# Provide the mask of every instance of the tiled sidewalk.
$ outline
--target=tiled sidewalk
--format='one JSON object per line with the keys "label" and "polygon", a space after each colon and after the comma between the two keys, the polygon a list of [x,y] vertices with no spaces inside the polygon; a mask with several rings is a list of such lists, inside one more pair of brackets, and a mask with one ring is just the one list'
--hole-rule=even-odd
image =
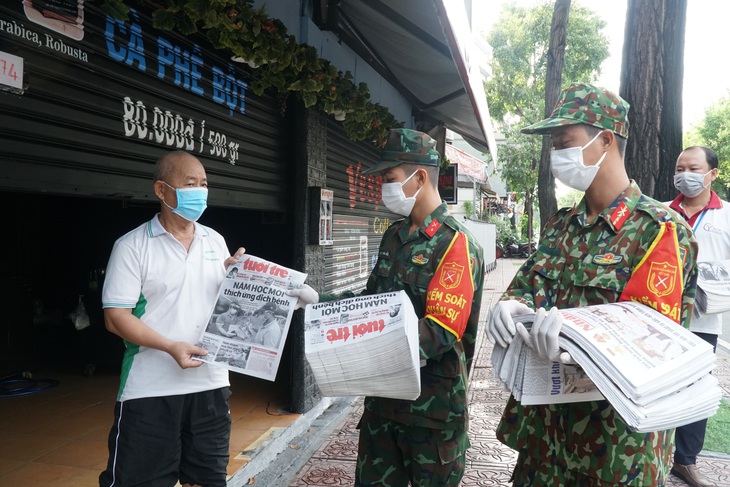
{"label": "tiled sidewalk", "polygon": [[[484,333],[480,333],[470,389],[470,438],[472,446],[467,453],[467,464],[462,486],[510,486],[509,479],[516,455],[496,439],[494,432],[509,394],[502,391],[492,379],[491,358],[492,347]],[[332,487],[353,485],[358,433],[355,427],[362,412],[362,400],[358,400],[342,426],[337,428],[299,471],[288,487]],[[495,270],[487,274],[484,289],[481,327],[485,328],[487,312],[509,283],[520,263],[516,260],[499,259]],[[730,487],[730,456],[703,452],[698,463],[703,472],[720,487]],[[730,397],[730,368],[727,355],[722,353],[718,357],[718,365],[714,372],[723,387],[725,397]],[[672,476],[666,487],[686,486],[684,482]]]}

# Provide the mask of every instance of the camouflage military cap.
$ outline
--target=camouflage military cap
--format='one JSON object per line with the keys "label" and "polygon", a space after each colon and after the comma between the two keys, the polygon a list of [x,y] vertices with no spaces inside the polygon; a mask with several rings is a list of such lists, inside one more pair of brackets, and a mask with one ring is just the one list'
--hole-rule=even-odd
{"label": "camouflage military cap", "polygon": [[563,91],[552,113],[548,118],[521,129],[521,133],[532,134],[542,134],[549,133],[552,128],[563,125],[578,124],[584,124],[612,131],[623,138],[628,138],[629,126],[628,113],[630,105],[624,100],[612,92],[602,88],[583,83],[573,83]]}
{"label": "camouflage military cap", "polygon": [[440,160],[439,154],[436,149],[436,140],[430,137],[428,134],[410,129],[399,128],[390,130],[385,146],[381,154],[381,159],[372,167],[364,171],[364,173],[380,172],[405,163],[433,166],[438,167]]}

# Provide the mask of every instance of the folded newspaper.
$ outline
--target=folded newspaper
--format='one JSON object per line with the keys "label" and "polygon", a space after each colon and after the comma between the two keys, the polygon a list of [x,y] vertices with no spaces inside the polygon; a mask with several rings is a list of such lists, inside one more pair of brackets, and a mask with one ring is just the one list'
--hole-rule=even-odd
{"label": "folded newspaper", "polygon": [[[516,335],[507,349],[495,344],[492,355],[492,362],[495,378],[524,405],[578,402],[605,399],[597,387],[580,366],[562,364],[541,358],[526,345],[520,335]],[[515,321],[520,321],[527,324],[534,318],[534,314],[514,317]]]}
{"label": "folded newspaper", "polygon": [[305,308],[305,354],[321,392],[325,396],[369,396],[413,400],[420,396],[420,368],[418,334],[418,320],[409,298],[404,291],[364,296],[309,305]]}
{"label": "folded newspaper", "polygon": [[[630,427],[639,433],[673,428],[712,416],[719,406],[722,392],[716,380],[710,373],[715,363],[715,356],[710,345],[673,321],[649,307],[633,302],[616,303],[560,310],[564,320],[559,339],[560,346],[571,354],[579,367],[551,362],[537,357],[518,334],[506,350],[496,344],[492,358],[495,377],[524,404],[547,404],[589,401],[606,398]],[[516,321],[528,324],[535,318],[533,314],[512,317]]]}
{"label": "folded newspaper", "polygon": [[199,360],[240,373],[272,381],[275,379],[297,298],[288,296],[286,291],[302,285],[308,275],[247,254],[230,268],[220,287],[217,301],[206,328],[199,338],[198,344],[209,352],[204,356],[195,356]]}
{"label": "folded newspaper", "polygon": [[724,313],[730,311],[730,260],[712,261],[698,262],[698,276],[695,309],[696,315]]}

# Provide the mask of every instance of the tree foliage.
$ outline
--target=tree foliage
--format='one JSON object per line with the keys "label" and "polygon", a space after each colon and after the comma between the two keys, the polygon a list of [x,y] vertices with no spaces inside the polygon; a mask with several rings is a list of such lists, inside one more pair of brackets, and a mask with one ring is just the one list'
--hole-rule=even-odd
{"label": "tree foliage", "polygon": [[[530,8],[517,6],[513,3],[505,4],[495,27],[486,37],[493,50],[492,77],[486,84],[491,116],[500,122],[510,115],[522,117],[522,126],[541,120],[544,106],[545,78],[553,7],[551,2],[546,2]],[[575,4],[571,9],[568,28],[563,77],[568,82],[579,81],[592,82],[600,75],[600,65],[608,56],[608,40],[603,30],[607,24],[588,8]]]}
{"label": "tree foliage", "polygon": [[[540,159],[541,141],[539,137],[520,134],[518,129],[544,118],[545,85],[553,8],[553,3],[547,1],[534,7],[521,7],[513,3],[505,4],[493,29],[486,37],[493,50],[492,76],[485,86],[492,118],[499,124],[505,134],[507,143],[500,151],[501,157],[502,175],[510,190],[531,198],[538,180],[538,163]],[[608,56],[608,40],[603,30],[607,24],[593,11],[575,3],[571,8],[567,29],[566,45],[562,78],[564,86],[573,81],[594,82],[600,73],[600,66]]]}
{"label": "tree foliage", "polygon": [[519,126],[515,125],[510,126],[505,124],[504,129],[507,142],[500,150],[501,168],[501,175],[508,184],[511,191],[516,193],[517,201],[524,201],[526,191],[531,190],[537,182],[538,172],[535,162],[535,154],[539,155],[541,144],[541,138],[525,136],[519,133]]}
{"label": "tree foliage", "polygon": [[584,193],[581,191],[572,188],[567,191],[563,193],[557,198],[557,202],[558,208],[572,207],[578,203],[579,203],[582,198]]}
{"label": "tree foliage", "polygon": [[696,145],[706,146],[714,150],[718,156],[719,164],[719,175],[713,184],[713,189],[724,198],[730,197],[730,141],[730,96],[721,99],[711,107],[705,111],[705,115],[701,122],[692,128],[686,136],[685,147]]}

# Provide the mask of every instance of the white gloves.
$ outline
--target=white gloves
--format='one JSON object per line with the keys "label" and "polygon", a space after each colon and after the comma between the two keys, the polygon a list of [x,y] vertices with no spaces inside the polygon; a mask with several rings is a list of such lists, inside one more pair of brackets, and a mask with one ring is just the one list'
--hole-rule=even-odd
{"label": "white gloves", "polygon": [[559,346],[558,336],[563,323],[563,319],[557,308],[552,308],[548,313],[542,306],[537,312],[530,331],[528,331],[522,323],[517,323],[516,326],[517,331],[521,336],[527,345],[531,347],[541,358],[546,358],[554,362],[559,362],[565,364],[576,364],[568,352],[562,351]]}
{"label": "white gloves", "polygon": [[319,302],[319,293],[310,286],[304,283],[301,287],[292,289],[287,291],[287,294],[298,298],[297,302],[295,306],[295,310],[303,308],[308,304],[314,304]]}
{"label": "white gloves", "polygon": [[510,344],[516,332],[516,328],[512,316],[528,314],[534,311],[523,303],[515,300],[504,300],[496,303],[491,310],[489,315],[487,327],[487,336],[491,343],[496,343],[505,348]]}

